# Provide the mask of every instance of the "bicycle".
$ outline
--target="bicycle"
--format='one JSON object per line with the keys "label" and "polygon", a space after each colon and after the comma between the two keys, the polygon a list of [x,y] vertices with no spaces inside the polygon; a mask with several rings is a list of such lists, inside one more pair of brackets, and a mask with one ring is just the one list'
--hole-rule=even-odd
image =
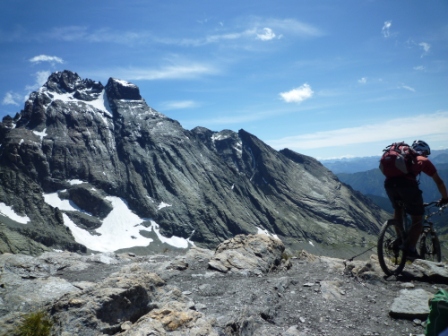
{"label": "bicycle", "polygon": [[[402,211],[402,217],[403,221],[402,226],[403,230],[396,230],[395,224],[395,220],[389,220],[384,223],[379,234],[377,246],[377,250],[379,263],[382,269],[387,276],[396,275],[400,274],[404,268],[407,260],[406,252],[403,248],[403,244],[406,240],[406,238],[411,226],[411,220],[405,211],[404,205],[400,204]],[[430,218],[436,214],[441,214],[448,205],[440,207],[437,211],[425,215],[423,221],[423,229],[417,245],[419,250],[419,254],[421,258],[438,262],[442,260],[440,243],[436,232]],[[428,210],[430,206],[435,206],[438,202],[424,203],[424,205]]]}

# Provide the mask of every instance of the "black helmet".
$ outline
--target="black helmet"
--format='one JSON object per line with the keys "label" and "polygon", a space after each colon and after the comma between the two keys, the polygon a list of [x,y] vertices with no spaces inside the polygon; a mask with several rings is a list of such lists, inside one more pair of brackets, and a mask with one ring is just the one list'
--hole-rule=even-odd
{"label": "black helmet", "polygon": [[412,148],[419,154],[425,156],[429,156],[431,153],[430,147],[429,146],[425,141],[421,140],[415,140],[412,145]]}

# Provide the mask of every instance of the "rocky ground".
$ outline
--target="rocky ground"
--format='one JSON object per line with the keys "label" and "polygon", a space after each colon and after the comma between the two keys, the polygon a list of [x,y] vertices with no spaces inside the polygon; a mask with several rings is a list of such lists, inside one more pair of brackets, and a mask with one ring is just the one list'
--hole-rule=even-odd
{"label": "rocky ground", "polygon": [[373,254],[369,260],[351,261],[315,255],[302,251],[294,255],[285,253],[283,244],[279,240],[263,235],[240,235],[219,245],[215,251],[193,248],[183,255],[170,253],[139,256],[132,253],[85,255],[67,252],[47,252],[38,257],[7,254],[0,255],[0,335],[8,335],[23,313],[39,309],[47,310],[55,323],[53,330],[54,335],[179,335],[258,335],[279,335],[286,336],[309,335],[416,335],[424,333],[424,322],[429,311],[428,300],[439,288],[448,289],[448,268],[446,264],[437,264],[419,260],[407,266],[401,277],[385,278]]}

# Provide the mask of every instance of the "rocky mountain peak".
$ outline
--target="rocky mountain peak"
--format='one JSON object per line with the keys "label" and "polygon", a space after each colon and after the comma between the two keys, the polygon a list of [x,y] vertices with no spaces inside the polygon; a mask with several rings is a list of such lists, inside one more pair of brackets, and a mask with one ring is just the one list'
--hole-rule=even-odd
{"label": "rocky mountain peak", "polygon": [[79,89],[84,89],[94,81],[88,80],[82,80],[77,73],[72,72],[67,70],[60,72],[55,72],[50,75],[47,81],[43,86],[43,88],[47,88],[48,90],[53,91],[60,94],[67,93],[71,93]]}
{"label": "rocky mountain peak", "polygon": [[10,224],[10,229],[46,246],[74,250],[91,250],[104,252],[138,247],[144,250],[155,240],[179,246],[199,245],[211,246],[236,235],[263,232],[278,236],[290,244],[300,246],[312,241],[328,245],[347,244],[354,249],[361,248],[370,241],[375,241],[379,223],[387,216],[365,197],[342,184],[335,176],[314,159],[288,150],[276,151],[254,135],[242,130],[235,132],[230,130],[214,131],[201,127],[186,131],[179,123],[152,109],[142,98],[138,86],[122,80],[110,78],[105,86],[98,82],[81,78],[74,72],[65,71],[52,74],[44,86],[30,95],[23,110],[14,118],[4,118],[0,126],[0,208],[28,218],[27,224],[20,224],[0,214],[0,220]]}
{"label": "rocky mountain peak", "polygon": [[142,100],[142,97],[140,95],[139,88],[135,85],[126,81],[114,78],[110,78],[106,86],[106,91],[109,99],[113,100],[117,99],[130,100]]}

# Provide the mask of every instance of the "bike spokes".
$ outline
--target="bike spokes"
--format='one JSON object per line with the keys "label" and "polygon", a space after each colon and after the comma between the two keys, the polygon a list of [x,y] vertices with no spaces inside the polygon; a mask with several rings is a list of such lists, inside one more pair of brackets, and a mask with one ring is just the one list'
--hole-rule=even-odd
{"label": "bike spokes", "polygon": [[406,257],[404,252],[402,248],[402,238],[397,233],[392,221],[387,221],[383,226],[380,232],[378,243],[378,256],[380,265],[384,272],[388,275],[396,275],[400,273],[404,267],[406,262]]}

